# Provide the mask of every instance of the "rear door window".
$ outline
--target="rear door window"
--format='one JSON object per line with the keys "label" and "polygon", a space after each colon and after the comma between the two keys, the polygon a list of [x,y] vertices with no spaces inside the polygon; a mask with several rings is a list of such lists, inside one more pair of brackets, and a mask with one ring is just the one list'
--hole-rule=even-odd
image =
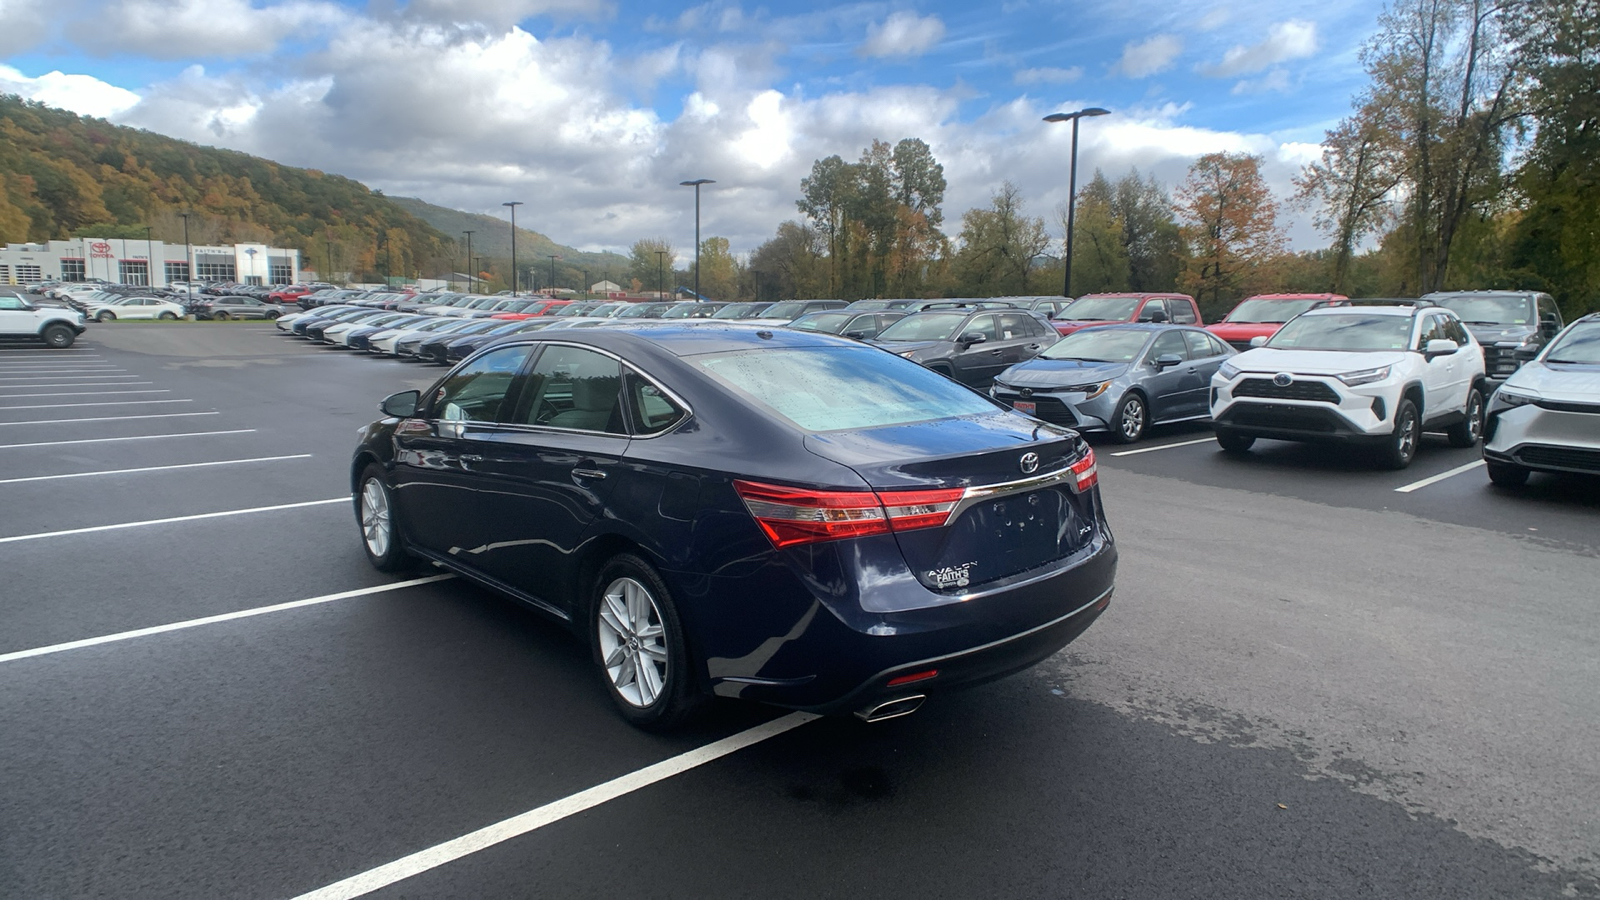
{"label": "rear door window", "polygon": [[551,345],[544,348],[529,376],[520,421],[524,424],[572,430],[618,434],[626,434],[621,398],[621,366],[616,359],[586,348],[564,345]]}
{"label": "rear door window", "polygon": [[661,388],[639,373],[631,369],[625,369],[624,384],[629,410],[630,428],[634,434],[645,436],[659,434],[671,429],[687,415],[686,410]]}
{"label": "rear door window", "polygon": [[1175,355],[1182,359],[1188,359],[1183,333],[1175,331],[1169,331],[1161,334],[1157,337],[1147,358],[1152,362],[1165,355]]}
{"label": "rear door window", "polygon": [[1166,303],[1169,309],[1170,321],[1174,324],[1197,324],[1198,320],[1191,305],[1188,301],[1180,299],[1167,299]]}
{"label": "rear door window", "polygon": [[1213,342],[1209,340],[1207,335],[1197,331],[1184,332],[1184,337],[1191,359],[1202,359],[1212,356],[1219,355],[1214,348]]}

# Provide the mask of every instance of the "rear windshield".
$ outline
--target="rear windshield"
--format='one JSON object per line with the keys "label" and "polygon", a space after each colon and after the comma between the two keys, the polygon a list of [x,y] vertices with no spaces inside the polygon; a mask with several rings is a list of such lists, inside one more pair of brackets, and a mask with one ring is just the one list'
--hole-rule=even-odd
{"label": "rear windshield", "polygon": [[1572,327],[1555,342],[1544,358],[1544,362],[1562,364],[1600,365],[1600,323],[1586,323]]}
{"label": "rear windshield", "polygon": [[954,417],[995,413],[997,404],[935,372],[889,353],[866,347],[829,347],[749,350],[702,355],[690,359],[716,380],[748,397],[805,431],[815,432],[882,427]]}
{"label": "rear windshield", "polygon": [[1086,296],[1071,303],[1059,314],[1059,318],[1069,320],[1121,321],[1132,319],[1139,303],[1139,297],[1100,297]]}
{"label": "rear windshield", "polygon": [[1287,324],[1268,340],[1266,346],[1277,349],[1363,351],[1406,350],[1409,345],[1412,321],[1410,316],[1341,314],[1333,315],[1301,316]]}
{"label": "rear windshield", "polygon": [[1530,298],[1523,296],[1507,295],[1492,296],[1444,297],[1433,298],[1436,303],[1456,313],[1467,325],[1527,325],[1533,318],[1533,304]]}
{"label": "rear windshield", "polygon": [[799,330],[824,332],[838,334],[848,322],[856,316],[857,312],[822,312],[809,314],[790,322],[789,327]]}
{"label": "rear windshield", "polygon": [[967,319],[967,312],[943,313],[915,313],[887,327],[879,336],[879,340],[891,341],[951,340],[958,327]]}

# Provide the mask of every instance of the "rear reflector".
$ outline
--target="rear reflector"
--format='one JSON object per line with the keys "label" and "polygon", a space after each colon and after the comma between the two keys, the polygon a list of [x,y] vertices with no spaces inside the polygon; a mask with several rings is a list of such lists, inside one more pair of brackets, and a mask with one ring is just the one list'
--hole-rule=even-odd
{"label": "rear reflector", "polygon": [[939,673],[937,669],[896,676],[887,681],[886,685],[889,687],[894,687],[906,684],[922,681],[936,677]]}
{"label": "rear reflector", "polygon": [[1085,456],[1071,466],[1071,470],[1076,477],[1076,486],[1079,493],[1084,492],[1098,483],[1097,465],[1095,455],[1092,447],[1085,447]]}

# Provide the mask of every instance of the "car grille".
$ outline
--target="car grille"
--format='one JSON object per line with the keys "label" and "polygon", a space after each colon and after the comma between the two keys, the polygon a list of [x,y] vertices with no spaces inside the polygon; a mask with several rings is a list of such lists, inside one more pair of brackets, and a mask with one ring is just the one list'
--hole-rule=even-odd
{"label": "car grille", "polygon": [[1600,414],[1600,404],[1593,403],[1571,402],[1548,400],[1540,400],[1535,403],[1540,408],[1553,411],[1592,414]]}
{"label": "car grille", "polygon": [[1074,427],[1078,426],[1078,419],[1069,407],[1057,398],[1037,395],[1025,397],[1015,392],[997,391],[996,399],[1003,403],[1010,405],[1019,400],[1033,402],[1036,406],[1034,417],[1053,424]]}
{"label": "car grille", "polygon": [[1484,346],[1483,351],[1487,376],[1495,378],[1503,378],[1515,373],[1520,365],[1515,347],[1506,347]]}
{"label": "car grille", "polygon": [[1249,404],[1240,404],[1229,411],[1227,425],[1310,432],[1333,433],[1336,429],[1329,417],[1333,413],[1314,408],[1296,408],[1290,407],[1256,408]]}
{"label": "car grille", "polygon": [[1245,379],[1233,389],[1232,394],[1236,397],[1255,397],[1271,399],[1286,399],[1324,402],[1338,404],[1339,395],[1325,383],[1318,381],[1295,381],[1286,386],[1281,386],[1268,379],[1260,378]]}
{"label": "car grille", "polygon": [[1518,462],[1535,467],[1547,467],[1580,472],[1600,473],[1600,450],[1539,445],[1533,445],[1524,447],[1516,451],[1515,456]]}

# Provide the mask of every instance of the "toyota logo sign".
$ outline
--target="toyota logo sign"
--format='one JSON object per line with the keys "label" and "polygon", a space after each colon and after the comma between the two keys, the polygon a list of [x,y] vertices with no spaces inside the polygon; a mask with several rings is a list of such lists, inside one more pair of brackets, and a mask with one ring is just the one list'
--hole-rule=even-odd
{"label": "toyota logo sign", "polygon": [[1273,376],[1273,384],[1279,387],[1289,387],[1293,382],[1293,377],[1288,373],[1279,373]]}
{"label": "toyota logo sign", "polygon": [[1029,452],[1022,455],[1019,462],[1020,470],[1025,474],[1031,474],[1037,471],[1040,464],[1040,460],[1038,454],[1034,452]]}

